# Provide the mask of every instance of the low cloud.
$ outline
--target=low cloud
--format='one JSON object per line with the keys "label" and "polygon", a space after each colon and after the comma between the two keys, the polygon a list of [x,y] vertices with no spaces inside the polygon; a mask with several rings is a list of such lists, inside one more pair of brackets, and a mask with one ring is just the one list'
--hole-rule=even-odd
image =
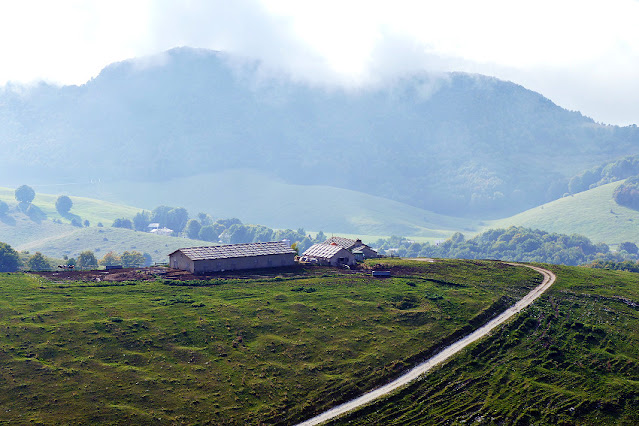
{"label": "low cloud", "polygon": [[[506,0],[430,2],[403,0],[394,2],[354,0],[347,2],[332,0],[302,2],[290,0],[239,0],[230,2],[221,0],[141,0],[133,3],[122,0],[93,3],[66,1],[29,0],[24,2],[10,2],[0,7],[0,54],[3,59],[0,82],[42,79],[67,84],[82,84],[111,62],[155,54],[181,45],[225,51],[240,58],[259,61],[261,75],[265,78],[287,78],[327,87],[356,88],[387,84],[407,75],[428,73],[432,81],[443,72],[458,71],[481,73],[512,81],[539,92],[561,106],[580,111],[598,121],[615,124],[637,123],[639,119],[639,39],[636,28],[639,17],[639,2],[632,0],[611,0],[605,3],[591,0],[512,2]],[[424,87],[424,96],[435,87]],[[154,63],[140,61],[140,67]]]}

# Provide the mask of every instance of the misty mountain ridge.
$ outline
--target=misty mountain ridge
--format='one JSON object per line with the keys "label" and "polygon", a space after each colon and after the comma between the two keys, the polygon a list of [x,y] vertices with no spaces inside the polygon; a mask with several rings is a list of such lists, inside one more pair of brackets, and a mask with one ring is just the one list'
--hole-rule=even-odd
{"label": "misty mountain ridge", "polygon": [[350,90],[318,87],[263,73],[258,62],[243,62],[227,54],[200,49],[176,48],[155,57],[120,62],[106,67],[98,76],[83,85],[58,87],[44,84],[25,90],[4,89],[0,94],[0,144],[4,154],[0,162],[0,177],[6,186],[41,180],[58,183],[125,180],[159,182],[225,170],[252,169],[292,183],[331,186],[364,192],[444,214],[479,217],[503,217],[563,196],[570,177],[599,163],[638,152],[639,134],[635,126],[623,127],[601,125],[579,113],[562,109],[540,94],[495,78],[461,73],[412,75],[385,85]]}

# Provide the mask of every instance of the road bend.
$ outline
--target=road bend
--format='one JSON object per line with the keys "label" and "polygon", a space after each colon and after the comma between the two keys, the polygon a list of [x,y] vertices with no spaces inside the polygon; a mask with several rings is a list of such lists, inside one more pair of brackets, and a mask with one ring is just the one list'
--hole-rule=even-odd
{"label": "road bend", "polygon": [[383,397],[415,380],[439,364],[447,360],[469,345],[484,337],[491,331],[512,317],[531,304],[547,290],[556,280],[555,274],[543,268],[529,265],[510,263],[510,265],[528,267],[542,274],[543,278],[542,283],[531,291],[515,304],[495,318],[465,337],[446,347],[432,357],[413,368],[398,378],[381,387],[377,388],[354,399],[337,406],[297,425],[304,426],[318,425],[366,405],[377,399]]}

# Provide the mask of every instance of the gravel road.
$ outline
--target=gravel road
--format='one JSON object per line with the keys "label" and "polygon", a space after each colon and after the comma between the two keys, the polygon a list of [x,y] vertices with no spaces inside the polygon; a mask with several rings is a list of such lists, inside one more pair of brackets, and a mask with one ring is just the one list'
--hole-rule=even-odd
{"label": "gravel road", "polygon": [[335,407],[297,425],[304,426],[318,425],[353,410],[368,404],[373,401],[386,395],[418,378],[430,370],[435,366],[445,361],[469,345],[475,342],[531,304],[553,284],[556,278],[555,274],[548,270],[538,267],[527,265],[510,263],[511,265],[527,267],[535,270],[543,275],[543,282],[516,303],[501,314],[467,336],[445,348],[434,356],[413,368],[403,375],[382,387],[375,389],[352,400]]}

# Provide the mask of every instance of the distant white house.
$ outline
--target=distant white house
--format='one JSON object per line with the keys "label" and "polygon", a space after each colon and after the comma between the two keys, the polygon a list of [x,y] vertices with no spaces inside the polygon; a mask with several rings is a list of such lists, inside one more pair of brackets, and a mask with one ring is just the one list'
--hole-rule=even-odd
{"label": "distant white house", "polygon": [[157,235],[170,236],[172,235],[174,231],[171,229],[164,227],[162,228],[155,228],[150,230],[150,232],[155,234]]}
{"label": "distant white house", "polygon": [[155,229],[157,229],[161,226],[160,225],[159,223],[150,223],[147,227],[148,231],[151,232]]}

